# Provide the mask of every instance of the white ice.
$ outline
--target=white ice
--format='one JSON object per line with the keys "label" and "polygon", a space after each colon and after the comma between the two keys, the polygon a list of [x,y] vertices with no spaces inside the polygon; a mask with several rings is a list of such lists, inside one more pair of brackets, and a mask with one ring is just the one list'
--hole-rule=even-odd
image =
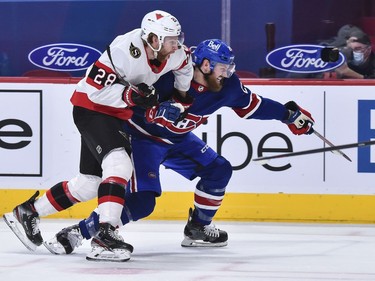
{"label": "white ice", "polygon": [[[146,220],[129,224],[120,231],[126,242],[131,243],[135,249],[130,261],[122,263],[97,262],[87,261],[84,256],[90,251],[90,244],[88,240],[72,255],[52,255],[42,246],[34,252],[27,251],[1,218],[0,223],[0,280],[5,281],[41,281],[45,280],[58,281],[91,281],[132,280],[192,281],[202,280],[206,281],[239,280],[263,281],[272,280],[292,281],[325,280],[375,280],[375,225],[365,225],[262,223],[217,222],[218,227],[227,231],[229,236],[228,246],[221,248],[184,248],[180,246],[185,221],[154,221]],[[76,223],[76,220],[59,220],[43,219],[40,226],[44,238],[48,239],[64,227]]]}

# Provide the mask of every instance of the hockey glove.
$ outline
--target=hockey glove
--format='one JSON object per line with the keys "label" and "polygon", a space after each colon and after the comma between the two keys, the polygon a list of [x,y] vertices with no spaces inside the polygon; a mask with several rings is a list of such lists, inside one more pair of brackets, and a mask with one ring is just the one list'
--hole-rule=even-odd
{"label": "hockey glove", "polygon": [[283,122],[287,124],[292,133],[296,135],[309,134],[313,133],[314,129],[311,127],[313,126],[315,121],[314,120],[309,112],[304,109],[300,107],[293,101],[290,101],[284,105],[289,111],[289,115],[288,119],[283,121]]}
{"label": "hockey glove", "polygon": [[176,89],[175,88],[172,96],[172,100],[176,102],[181,104],[183,107],[185,111],[191,106],[193,102],[193,98],[189,95],[187,93],[184,95],[183,95]]}
{"label": "hockey glove", "polygon": [[161,126],[167,126],[172,124],[178,119],[179,119],[181,113],[185,111],[182,105],[173,101],[166,101],[161,103],[157,106],[154,106],[146,110],[146,120],[149,122],[155,123]]}
{"label": "hockey glove", "polygon": [[187,94],[183,95],[176,89],[174,89],[174,94],[173,92],[172,100],[179,104],[183,107],[184,111],[182,112],[181,113],[179,117],[176,121],[180,121],[184,119],[188,112],[187,111],[188,109],[192,104],[194,100],[191,96],[186,93]]}
{"label": "hockey glove", "polygon": [[130,85],[132,86],[126,86],[123,92],[123,99],[128,106],[139,106],[145,108],[149,108],[154,106],[158,104],[157,98],[158,99],[155,88],[153,86],[149,86],[144,83],[141,83],[136,86]]}

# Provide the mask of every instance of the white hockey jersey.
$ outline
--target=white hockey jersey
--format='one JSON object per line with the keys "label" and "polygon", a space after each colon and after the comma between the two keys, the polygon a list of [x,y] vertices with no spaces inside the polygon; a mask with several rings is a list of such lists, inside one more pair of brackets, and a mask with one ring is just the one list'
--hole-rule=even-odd
{"label": "white hockey jersey", "polygon": [[150,64],[141,35],[141,29],[136,29],[128,33],[118,36],[110,45],[110,51],[114,68],[106,50],[97,61],[87,70],[84,78],[78,83],[71,99],[73,105],[82,107],[110,115],[125,120],[129,119],[132,115],[132,111],[124,101],[123,98],[124,85],[117,83],[118,79],[116,73],[126,81],[133,85],[144,83],[150,86],[154,84],[161,76],[170,71],[173,71],[175,78],[174,86],[177,90],[186,91],[190,88],[190,83],[193,76],[193,68],[189,51],[183,48],[177,50],[165,61],[158,67]]}

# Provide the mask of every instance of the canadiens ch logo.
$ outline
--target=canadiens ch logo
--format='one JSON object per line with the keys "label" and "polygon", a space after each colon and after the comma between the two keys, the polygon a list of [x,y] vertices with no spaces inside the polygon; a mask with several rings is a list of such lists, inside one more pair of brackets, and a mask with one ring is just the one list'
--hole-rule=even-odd
{"label": "canadiens ch logo", "polygon": [[139,48],[134,46],[131,42],[130,48],[129,48],[131,56],[135,58],[139,58],[141,56],[141,52]]}

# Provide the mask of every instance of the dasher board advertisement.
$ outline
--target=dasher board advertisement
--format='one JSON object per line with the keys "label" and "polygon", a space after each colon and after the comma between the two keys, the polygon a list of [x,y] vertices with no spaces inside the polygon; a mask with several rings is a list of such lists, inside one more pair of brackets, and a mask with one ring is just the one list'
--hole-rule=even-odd
{"label": "dasher board advertisement", "polygon": [[[353,160],[348,161],[339,155],[328,152],[273,160],[264,165],[257,165],[251,160],[258,157],[280,153],[325,147],[324,142],[314,135],[295,136],[289,130],[286,125],[278,121],[242,120],[231,109],[223,108],[208,119],[208,123],[197,128],[194,132],[212,147],[231,162],[234,171],[226,192],[257,193],[347,194],[374,194],[373,182],[375,170],[375,151],[373,146],[343,151]],[[1,102],[0,135],[0,187],[8,189],[47,189],[62,180],[68,180],[77,174],[79,165],[80,136],[72,120],[72,106],[69,100],[75,85],[71,84],[50,84],[2,83],[0,95]],[[246,85],[250,90],[260,95],[285,103],[292,99],[311,112],[315,120],[315,129],[335,144],[339,145],[375,139],[375,99],[373,95],[374,86],[306,85],[273,85]],[[172,171],[161,168],[162,187],[164,191],[192,191],[198,179],[191,182]],[[10,137],[9,134],[25,134],[27,130],[18,124],[28,124],[32,132],[31,136]],[[23,147],[11,148],[4,144],[23,143]],[[5,123],[10,119],[23,121],[15,125]],[[28,103],[25,107],[19,105]]]}

